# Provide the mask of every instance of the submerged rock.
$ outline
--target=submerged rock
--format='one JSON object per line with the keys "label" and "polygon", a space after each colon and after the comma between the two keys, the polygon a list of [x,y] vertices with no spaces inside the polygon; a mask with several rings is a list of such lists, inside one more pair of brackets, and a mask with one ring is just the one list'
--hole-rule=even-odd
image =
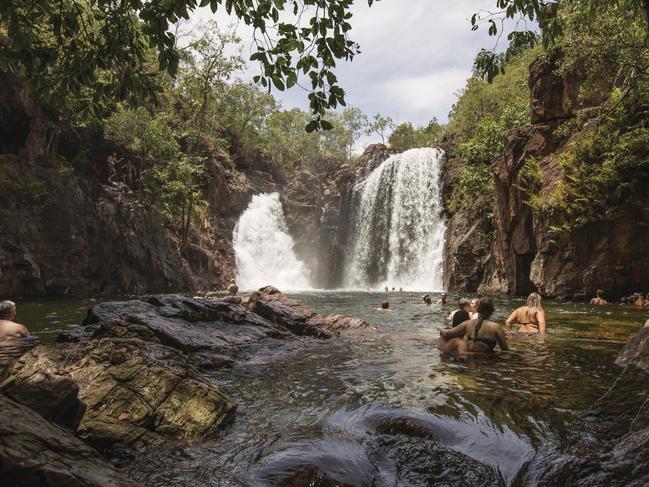
{"label": "submerged rock", "polygon": [[1,473],[0,484],[15,487],[39,486],[44,485],[50,486],[89,487],[99,487],[136,486],[137,484],[107,462],[93,449],[64,429],[48,422],[28,408],[19,404],[0,394],[0,467]]}
{"label": "submerged rock", "polygon": [[597,487],[637,487],[649,485],[649,397],[646,391],[646,385],[649,380],[649,329],[643,327],[638,335],[629,339],[619,354],[615,364],[625,366],[612,386],[584,415],[578,429],[590,432],[585,437],[578,436],[567,453],[557,452],[553,458],[544,458],[540,465],[535,465],[536,483],[543,486],[566,485]]}

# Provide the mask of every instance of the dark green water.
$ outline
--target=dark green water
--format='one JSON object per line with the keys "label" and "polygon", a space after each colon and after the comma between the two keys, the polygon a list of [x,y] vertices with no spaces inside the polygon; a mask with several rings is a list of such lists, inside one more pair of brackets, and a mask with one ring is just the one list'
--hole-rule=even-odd
{"label": "dark green water", "polygon": [[[586,304],[544,303],[550,334],[545,337],[513,337],[510,352],[487,358],[462,359],[440,355],[433,344],[454,306],[420,306],[421,293],[389,295],[392,312],[376,310],[385,293],[313,291],[293,296],[322,314],[339,313],[358,316],[380,326],[380,331],[319,342],[272,360],[258,359],[211,376],[240,404],[235,421],[212,440],[193,445],[157,450],[132,460],[127,466],[133,477],[154,485],[324,485],[323,476],[337,480],[339,485],[534,485],[534,477],[528,465],[538,464],[549,450],[561,450],[577,429],[584,428],[579,421],[579,415],[609,388],[619,371],[613,362],[623,343],[643,325],[648,312],[619,306],[595,307]],[[90,300],[18,301],[18,319],[43,341],[50,341],[57,333],[82,321]],[[511,310],[522,304],[522,300],[498,300],[495,320],[503,322]]]}

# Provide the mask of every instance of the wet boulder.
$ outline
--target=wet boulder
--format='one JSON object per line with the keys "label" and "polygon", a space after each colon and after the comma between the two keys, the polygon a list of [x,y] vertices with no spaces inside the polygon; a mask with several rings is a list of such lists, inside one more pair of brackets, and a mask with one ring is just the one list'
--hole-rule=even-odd
{"label": "wet boulder", "polygon": [[325,323],[322,317],[309,308],[288,297],[272,286],[266,286],[250,295],[247,306],[249,310],[275,324],[280,325],[288,329],[293,333],[297,335],[313,336],[319,338],[327,339],[334,335],[324,327]]}
{"label": "wet boulder", "polygon": [[286,328],[294,334],[312,336],[326,339],[339,334],[344,331],[376,330],[376,327],[361,319],[336,314],[323,317],[308,307],[290,298],[272,286],[266,286],[251,294],[246,302],[247,309],[265,318],[271,322]]}
{"label": "wet boulder", "polygon": [[35,347],[7,369],[0,388],[4,394],[21,403],[31,407],[45,418],[71,428],[78,436],[99,449],[110,450],[115,446],[140,447],[156,444],[168,439],[194,439],[204,437],[214,432],[229,419],[235,408],[234,402],[217,387],[202,377],[187,355],[173,348],[136,338],[110,338],[94,338],[78,344],[54,344]]}
{"label": "wet boulder", "polygon": [[376,331],[377,327],[361,319],[338,314],[324,316],[323,320],[324,326],[328,329],[336,332],[347,331]]}
{"label": "wet boulder", "polygon": [[99,453],[66,430],[47,421],[30,409],[0,394],[0,472],[0,484],[15,487],[40,486],[99,487],[127,487],[138,485],[104,460]]}

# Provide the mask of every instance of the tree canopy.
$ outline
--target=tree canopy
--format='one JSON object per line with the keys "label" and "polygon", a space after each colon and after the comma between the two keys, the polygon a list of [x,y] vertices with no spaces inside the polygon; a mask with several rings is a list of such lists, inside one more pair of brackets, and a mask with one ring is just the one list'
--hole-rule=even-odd
{"label": "tree canopy", "polygon": [[[253,38],[256,48],[250,59],[259,63],[260,70],[254,80],[267,88],[273,86],[280,91],[298,84],[300,75],[306,77],[310,107],[315,117],[308,125],[308,130],[332,127],[324,118],[326,110],[345,104],[345,92],[339,85],[334,70],[338,60],[351,60],[359,51],[359,45],[349,38],[352,0],[89,0],[82,2],[71,0],[7,0],[0,3],[0,71],[22,73],[28,80],[31,89],[50,102],[61,102],[69,94],[85,93],[89,114],[104,110],[111,100],[154,98],[161,89],[159,69],[175,77],[180,63],[180,54],[172,25],[200,7],[209,7],[214,12],[222,8],[254,29]],[[367,0],[371,6],[375,0]]]}

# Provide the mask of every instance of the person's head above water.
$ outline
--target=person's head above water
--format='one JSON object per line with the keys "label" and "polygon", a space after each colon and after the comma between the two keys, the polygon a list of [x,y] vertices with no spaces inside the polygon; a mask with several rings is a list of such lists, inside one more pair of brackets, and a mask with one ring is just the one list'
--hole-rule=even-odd
{"label": "person's head above water", "polygon": [[389,302],[387,301],[385,301],[381,303],[381,308],[384,309],[389,309]]}
{"label": "person's head above water", "polygon": [[459,309],[466,309],[469,305],[470,307],[471,303],[468,299],[464,298],[460,298],[459,301]]}
{"label": "person's head above water", "polygon": [[604,293],[605,292],[601,289],[597,289],[596,294],[596,295],[598,298],[602,298]]}
{"label": "person's head above water", "polygon": [[0,301],[0,319],[12,321],[16,314],[16,306],[14,302],[8,300]]}
{"label": "person's head above water", "polygon": [[429,304],[433,303],[432,302],[432,297],[431,299],[430,295],[427,294],[422,297],[424,303]]}
{"label": "person's head above water", "polygon": [[486,320],[490,318],[494,311],[494,303],[491,297],[484,297],[479,300],[478,305],[478,313],[481,318]]}
{"label": "person's head above water", "polygon": [[534,292],[533,292],[528,296],[527,301],[526,303],[529,309],[540,309],[541,307],[541,297],[538,293]]}

